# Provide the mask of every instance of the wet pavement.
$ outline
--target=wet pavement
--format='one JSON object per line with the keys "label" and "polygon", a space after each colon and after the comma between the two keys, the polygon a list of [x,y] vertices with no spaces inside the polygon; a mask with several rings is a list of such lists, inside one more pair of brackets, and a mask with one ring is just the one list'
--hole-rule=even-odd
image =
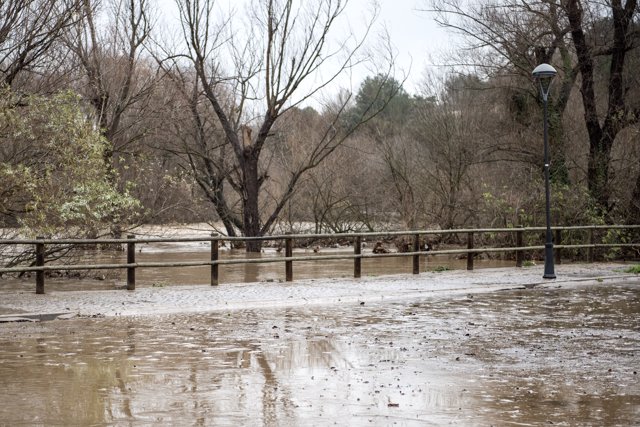
{"label": "wet pavement", "polygon": [[[82,317],[44,322],[0,324],[0,387],[3,391],[0,425],[190,425],[214,426],[403,425],[407,426],[572,425],[625,426],[640,424],[640,382],[637,374],[640,357],[640,278],[622,273],[619,265],[558,266],[558,281],[541,281],[539,268],[436,273],[355,280],[311,281],[289,284],[270,283],[221,286],[147,288],[134,291],[54,292],[45,295],[0,293],[0,305],[12,310],[54,308],[63,302],[78,304]],[[122,316],[114,306],[124,306]]]}

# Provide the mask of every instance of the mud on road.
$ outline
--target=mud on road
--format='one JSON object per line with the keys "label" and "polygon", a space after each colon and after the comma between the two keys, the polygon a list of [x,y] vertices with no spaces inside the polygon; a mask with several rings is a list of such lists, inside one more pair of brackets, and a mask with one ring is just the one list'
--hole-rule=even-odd
{"label": "mud on road", "polygon": [[3,391],[0,425],[246,425],[291,426],[324,425],[467,425],[573,425],[624,426],[640,424],[640,285],[636,282],[608,282],[574,286],[550,285],[528,289],[516,289],[473,294],[458,293],[387,302],[355,301],[344,304],[217,311],[202,313],[76,319],[33,324],[17,323],[0,325],[0,385]]}

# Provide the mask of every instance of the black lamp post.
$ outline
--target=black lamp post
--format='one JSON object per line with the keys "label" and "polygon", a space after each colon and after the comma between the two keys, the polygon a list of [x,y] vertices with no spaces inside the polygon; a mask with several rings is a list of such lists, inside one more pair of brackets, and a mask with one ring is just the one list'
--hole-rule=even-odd
{"label": "black lamp post", "polygon": [[537,66],[533,71],[533,77],[538,80],[543,101],[544,107],[544,163],[545,185],[546,211],[546,229],[545,258],[544,273],[543,278],[548,279],[555,279],[554,264],[553,245],[551,227],[550,202],[550,178],[549,165],[548,132],[547,102],[552,80],[556,76],[557,72],[551,65],[544,63]]}

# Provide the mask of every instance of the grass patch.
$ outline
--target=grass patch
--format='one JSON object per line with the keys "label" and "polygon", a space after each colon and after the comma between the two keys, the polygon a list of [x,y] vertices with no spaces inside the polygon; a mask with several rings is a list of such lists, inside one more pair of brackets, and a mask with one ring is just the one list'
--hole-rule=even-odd
{"label": "grass patch", "polygon": [[636,265],[630,267],[623,271],[627,272],[625,273],[640,274],[640,264],[636,264]]}
{"label": "grass patch", "polygon": [[523,267],[531,267],[536,266],[535,262],[530,260],[525,260],[523,263]]}
{"label": "grass patch", "polygon": [[432,269],[433,272],[439,272],[450,271],[451,269],[447,266],[437,266]]}

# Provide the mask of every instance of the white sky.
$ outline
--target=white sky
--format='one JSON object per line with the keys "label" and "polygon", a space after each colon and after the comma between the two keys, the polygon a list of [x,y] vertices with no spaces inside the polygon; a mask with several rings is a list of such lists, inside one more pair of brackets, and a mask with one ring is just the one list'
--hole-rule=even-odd
{"label": "white sky", "polygon": [[[434,22],[432,14],[415,9],[428,9],[429,0],[378,0],[381,7],[379,21],[386,26],[398,55],[397,60],[398,68],[409,74],[404,88],[411,93],[415,92],[424,72],[437,66],[441,61],[436,58],[450,47],[450,36]],[[352,0],[354,6],[364,7],[368,0]]]}
{"label": "white sky", "polygon": [[[451,43],[454,37],[442,29],[434,22],[432,14],[423,11],[415,10],[420,8],[425,9],[429,7],[430,0],[376,0],[380,7],[380,11],[376,24],[385,26],[390,36],[393,47],[397,54],[396,63],[397,74],[400,80],[406,74],[405,89],[410,93],[416,93],[425,71],[438,71],[438,64],[442,62],[438,57],[451,47]],[[371,0],[349,0],[348,6],[345,12],[348,23],[356,33],[361,33],[363,29],[363,22],[371,13]],[[171,25],[172,19],[175,26],[177,15],[174,0],[158,0],[157,6],[162,16],[162,20]],[[352,74],[350,85],[353,90],[357,90],[360,84],[371,72],[363,69]],[[259,0],[218,0],[218,4],[223,4],[227,2],[239,12],[242,8],[241,4]]]}

